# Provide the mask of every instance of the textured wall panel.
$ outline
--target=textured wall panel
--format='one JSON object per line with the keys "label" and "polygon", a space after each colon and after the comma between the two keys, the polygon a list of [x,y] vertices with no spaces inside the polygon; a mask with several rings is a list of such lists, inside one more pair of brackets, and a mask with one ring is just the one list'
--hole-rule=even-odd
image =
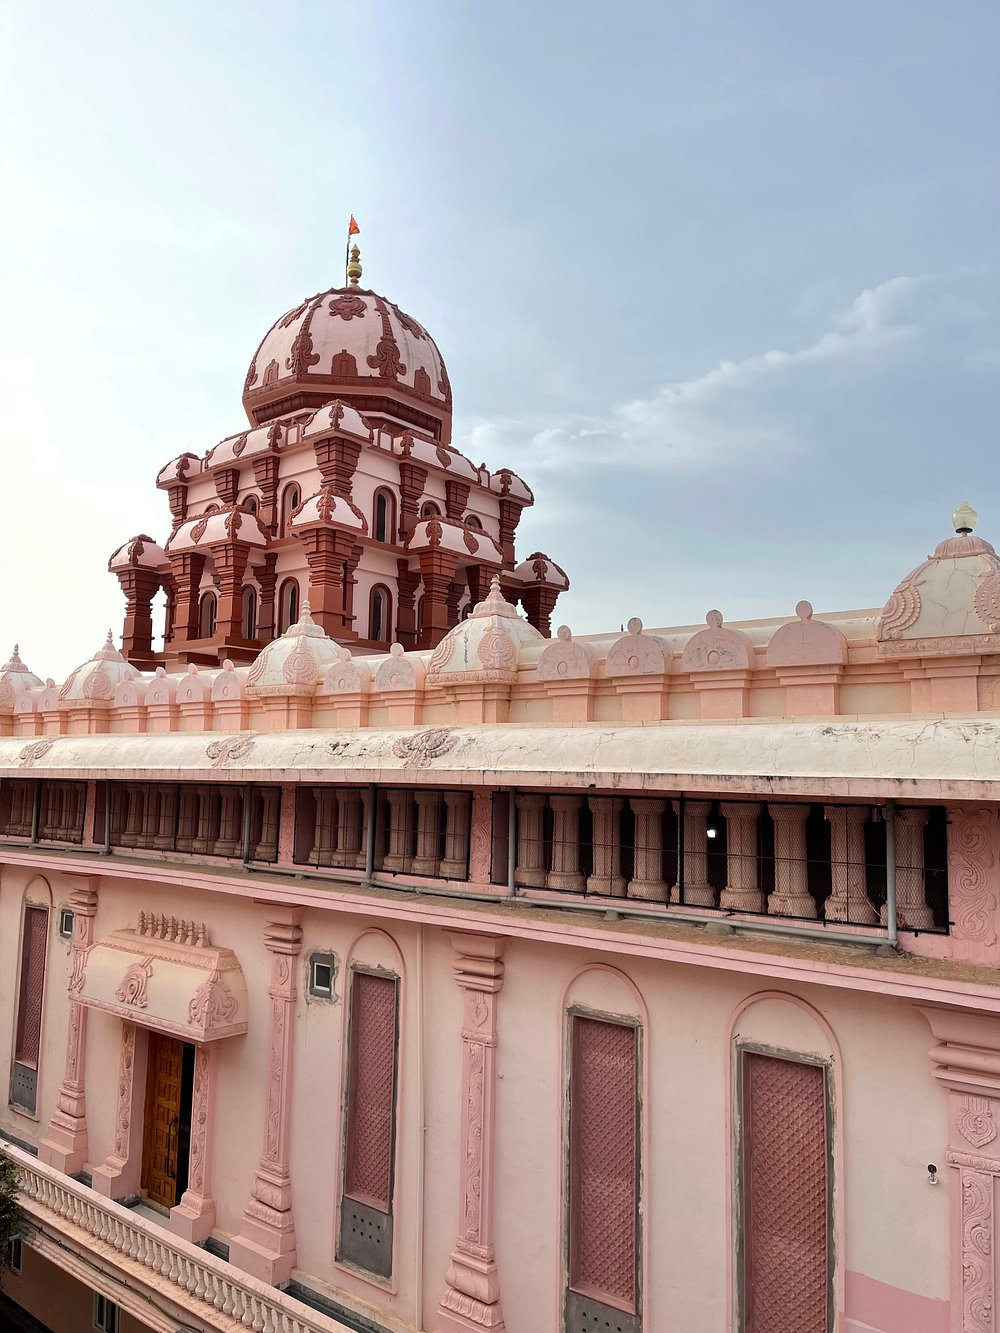
{"label": "textured wall panel", "polygon": [[25,912],[15,1054],[15,1061],[37,1067],[39,1050],[48,917],[47,908],[27,907]]}
{"label": "textured wall panel", "polygon": [[393,1144],[395,1089],[397,985],[394,979],[355,971],[352,983],[348,1120],[346,1158],[345,1193],[384,1212],[389,1212],[392,1192]]}

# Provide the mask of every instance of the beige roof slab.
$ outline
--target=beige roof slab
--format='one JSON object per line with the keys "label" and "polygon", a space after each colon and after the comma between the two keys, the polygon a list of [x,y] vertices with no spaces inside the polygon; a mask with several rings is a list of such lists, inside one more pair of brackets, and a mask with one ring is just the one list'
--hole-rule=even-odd
{"label": "beige roof slab", "polygon": [[533,727],[507,724],[384,730],[307,730],[271,732],[64,736],[42,741],[0,737],[0,774],[18,777],[46,774],[58,777],[166,780],[303,781],[382,782],[580,787],[642,791],[700,791],[829,797],[1000,800],[1000,719],[962,718],[816,722],[664,723],[628,726]]}

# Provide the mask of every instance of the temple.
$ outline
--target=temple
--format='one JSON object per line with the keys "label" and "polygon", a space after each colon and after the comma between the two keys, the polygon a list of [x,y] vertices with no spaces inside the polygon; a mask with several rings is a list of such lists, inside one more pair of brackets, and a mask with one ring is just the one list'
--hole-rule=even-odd
{"label": "temple", "polygon": [[[0,1142],[19,1172],[23,1216],[2,1294],[53,1332],[255,1328],[271,1333],[598,1333],[990,1333],[996,1308],[1000,1095],[1000,560],[964,501],[911,570],[886,570],[883,607],[817,612],[807,599],[754,622],[725,619],[726,587],[706,587],[702,624],[652,627],[610,605],[608,633],[579,635],[549,622],[567,576],[542,553],[518,563],[513,538],[531,490],[514,473],[473,466],[451,444],[451,396],[443,361],[429,333],[385,298],[354,284],[301,302],[265,334],[244,385],[250,428],[159,473],[174,522],[162,545],[139,535],[110,559],[126,598],[125,626],[60,682],[34,673],[28,644],[0,669],[0,1054],[8,1078]],[[153,601],[163,591],[167,622],[154,636]]]}

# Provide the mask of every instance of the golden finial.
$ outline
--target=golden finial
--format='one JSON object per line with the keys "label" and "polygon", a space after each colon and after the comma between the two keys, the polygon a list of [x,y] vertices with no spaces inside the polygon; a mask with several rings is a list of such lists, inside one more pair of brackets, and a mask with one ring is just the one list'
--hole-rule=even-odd
{"label": "golden finial", "polygon": [[962,501],[958,508],[954,511],[952,518],[954,527],[957,533],[964,535],[971,533],[975,526],[978,518],[976,511],[969,505],[968,501]]}
{"label": "golden finial", "polygon": [[356,243],[350,250],[350,261],[347,266],[347,273],[351,287],[357,287],[362,274],[362,266],[360,262],[360,250]]}

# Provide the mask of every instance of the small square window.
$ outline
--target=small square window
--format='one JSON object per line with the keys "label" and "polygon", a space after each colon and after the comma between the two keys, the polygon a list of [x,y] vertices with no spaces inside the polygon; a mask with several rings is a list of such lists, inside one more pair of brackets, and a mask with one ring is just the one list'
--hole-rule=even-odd
{"label": "small square window", "polygon": [[118,1318],[119,1310],[116,1304],[100,1293],[94,1293],[94,1312],[93,1327],[101,1333],[118,1333]]}
{"label": "small square window", "polygon": [[310,994],[320,998],[329,999],[333,998],[333,987],[335,972],[334,958],[332,954],[313,954],[310,958],[309,987]]}
{"label": "small square window", "polygon": [[7,1265],[10,1271],[15,1274],[20,1274],[22,1265],[22,1241],[20,1237],[13,1237],[8,1241],[7,1256]]}
{"label": "small square window", "polygon": [[74,913],[69,908],[61,908],[59,914],[59,919],[58,932],[61,938],[66,939],[71,939],[74,925]]}

